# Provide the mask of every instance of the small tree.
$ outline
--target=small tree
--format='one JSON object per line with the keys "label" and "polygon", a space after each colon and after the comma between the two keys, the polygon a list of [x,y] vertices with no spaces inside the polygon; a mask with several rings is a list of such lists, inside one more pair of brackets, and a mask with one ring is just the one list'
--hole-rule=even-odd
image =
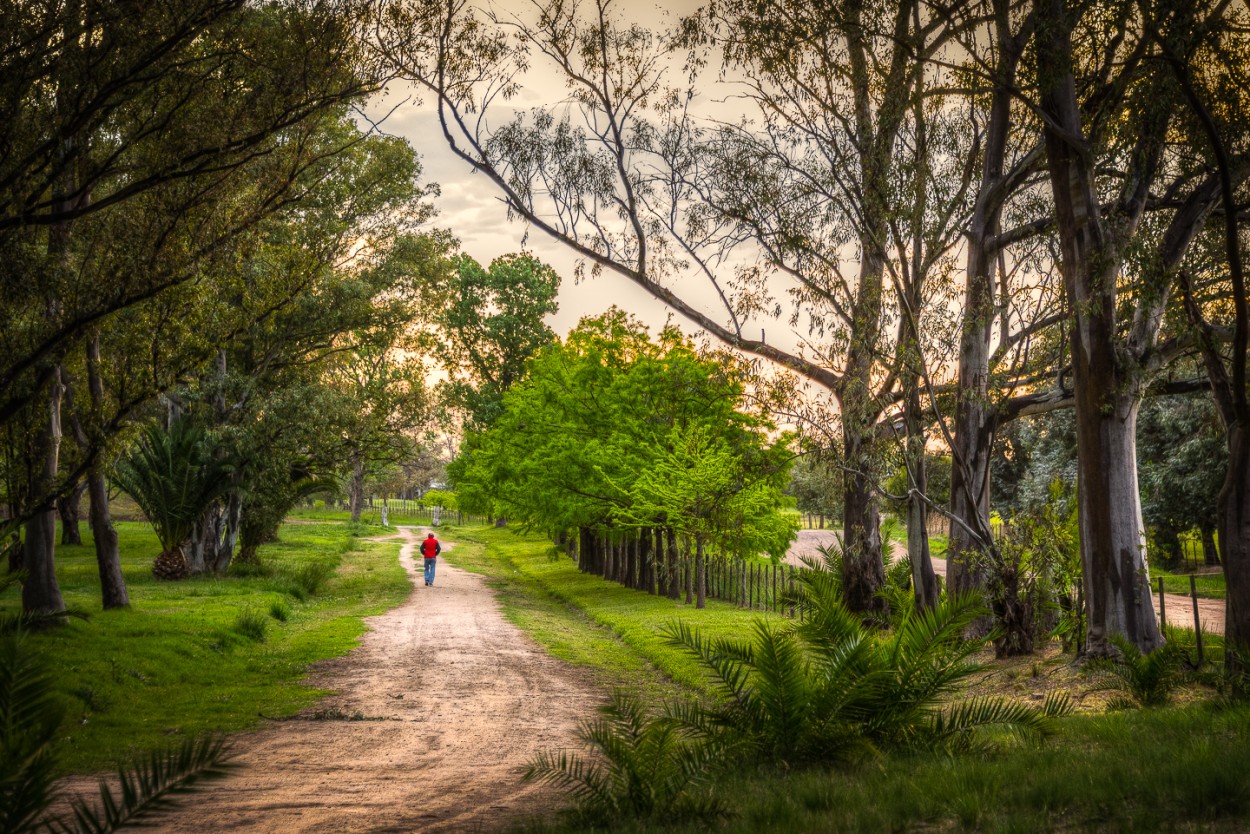
{"label": "small tree", "polygon": [[229,470],[211,452],[206,433],[186,420],[177,420],[168,429],[152,423],[145,426],[134,449],[117,463],[113,476],[114,483],[137,502],[158,536],[162,549],[153,566],[154,573],[160,578],[175,579],[187,576],[188,568],[182,548],[200,517],[214,500],[227,489]]}

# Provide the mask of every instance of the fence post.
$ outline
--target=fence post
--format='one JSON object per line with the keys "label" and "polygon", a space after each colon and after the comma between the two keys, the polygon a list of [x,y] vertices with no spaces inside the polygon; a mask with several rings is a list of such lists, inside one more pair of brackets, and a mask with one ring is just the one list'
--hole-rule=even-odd
{"label": "fence post", "polygon": [[1158,585],[1159,605],[1161,630],[1166,632],[1166,613],[1164,587],[1164,580],[1162,576],[1158,576]]}
{"label": "fence post", "polygon": [[1200,620],[1195,576],[1192,573],[1189,577],[1195,630],[1198,665],[1201,666],[1204,661],[1204,651],[1201,622]]}

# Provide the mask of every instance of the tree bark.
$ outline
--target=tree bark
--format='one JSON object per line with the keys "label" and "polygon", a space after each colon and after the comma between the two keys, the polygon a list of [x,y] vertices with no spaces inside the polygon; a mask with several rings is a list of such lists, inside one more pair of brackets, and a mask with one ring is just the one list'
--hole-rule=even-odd
{"label": "tree bark", "polygon": [[707,567],[706,554],[702,538],[696,538],[695,576],[696,594],[696,609],[702,609],[706,608],[707,592]]}
{"label": "tree bark", "polygon": [[23,567],[28,574],[21,587],[23,610],[29,614],[52,614],[64,611],[65,606],[55,571],[56,521],[57,516],[52,497],[59,468],[59,448],[61,437],[61,385],[58,372],[52,372],[46,404],[48,409],[41,417],[32,448],[39,462],[30,487],[30,494],[37,497],[45,496],[43,506],[36,505],[36,512],[25,525],[25,538],[23,548]]}
{"label": "tree bark", "polygon": [[[1032,30],[1031,17],[1016,34],[1011,31],[1011,4],[1006,0],[995,0],[993,6],[999,59],[986,134],[982,173],[968,233],[963,322],[961,330],[952,453],[950,508],[955,521],[950,526],[947,554],[949,588],[957,594],[982,591],[988,578],[974,551],[990,548],[990,461],[997,417],[990,404],[989,381],[992,333],[997,314],[995,302],[995,270],[998,256],[991,241],[1000,226],[1002,209],[1013,187],[1005,172],[1006,147],[1011,125],[1011,106],[1016,94],[1016,75],[1023,47]],[[974,630],[988,633],[989,623],[986,619]]]}
{"label": "tree bark", "polygon": [[88,474],[87,484],[90,502],[89,516],[101,585],[102,605],[105,610],[128,607],[130,603],[126,584],[121,568],[117,533],[112,523],[106,481],[102,472],[94,467]]}
{"label": "tree bark", "polygon": [[79,481],[70,492],[58,498],[56,503],[61,525],[61,535],[60,544],[79,546],[83,545],[80,528],[80,507],[82,498],[87,489],[86,481]]}
{"label": "tree bark", "polygon": [[1250,435],[1245,424],[1236,421],[1228,427],[1229,466],[1218,499],[1218,530],[1227,583],[1225,633],[1226,644],[1231,651],[1230,666],[1243,671],[1250,667],[1250,605],[1245,604],[1250,598]]}
{"label": "tree bark", "polygon": [[1062,271],[1070,314],[1077,437],[1080,534],[1088,617],[1086,654],[1104,657],[1118,653],[1109,639],[1117,633],[1147,653],[1163,644],[1151,598],[1136,468],[1136,426],[1141,381],[1117,342],[1116,293],[1122,259],[1103,220],[1094,181],[1093,160],[1085,141],[1082,120],[1077,105],[1069,21],[1063,0],[1035,0],[1038,30],[1038,59],[1042,111],[1046,117],[1044,136],[1060,241]]}
{"label": "tree bark", "polygon": [[[843,568],[843,587],[847,607],[853,612],[861,614],[874,614],[883,619],[888,616],[888,605],[877,593],[884,585],[884,570],[880,534],[880,515],[874,491],[875,485],[874,478],[863,469],[846,472],[844,493]],[[844,435],[848,463],[858,461],[863,466],[869,466],[868,455],[863,449],[866,440],[847,431]]]}
{"label": "tree bark", "polygon": [[352,453],[351,459],[352,465],[352,473],[349,488],[349,494],[351,521],[357,524],[360,520],[363,507],[365,467],[362,454],[358,451]]}
{"label": "tree bark", "polygon": [[1215,539],[1215,528],[1204,526],[1200,529],[1204,560],[1204,565],[1208,567],[1219,567],[1221,563],[1219,552]]}
{"label": "tree bark", "polygon": [[[121,567],[117,532],[111,520],[110,505],[106,479],[100,466],[96,464],[89,469],[86,482],[89,499],[89,518],[101,587],[102,605],[105,610],[128,607],[130,603],[127,588]],[[100,348],[99,333],[97,329],[89,336],[86,346],[87,391],[93,411],[98,412],[102,409],[104,401],[103,381],[100,372]],[[85,454],[89,453],[90,441],[73,405],[73,388],[67,383],[65,389],[66,400],[76,441]]]}

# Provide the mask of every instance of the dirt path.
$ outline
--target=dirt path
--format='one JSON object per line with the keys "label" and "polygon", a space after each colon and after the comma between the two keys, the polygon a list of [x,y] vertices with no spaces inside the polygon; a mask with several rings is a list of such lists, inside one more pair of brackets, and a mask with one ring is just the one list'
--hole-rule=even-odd
{"label": "dirt path", "polygon": [[369,630],[359,647],[346,656],[319,665],[310,682],[335,692],[294,720],[278,721],[236,740],[237,759],[244,765],[235,776],[213,785],[154,828],[169,832],[412,832],[491,831],[520,815],[549,810],[558,800],[548,792],[519,782],[519,772],[538,750],[573,746],[576,721],[603,697],[573,670],[553,659],[505,619],[482,577],[455,569],[440,558],[434,588],[426,588],[412,559],[418,539],[415,528],[400,528],[405,541],[400,558],[415,586],[407,603],[368,621]]}
{"label": "dirt path", "polygon": [[[833,530],[800,530],[798,537],[787,553],[786,561],[797,566],[801,564],[799,557],[805,555],[814,557],[819,555],[818,547],[841,541],[839,534]],[[1223,635],[1225,622],[1225,601],[1218,599],[1198,597],[1198,611],[1203,631]],[[1166,614],[1169,623],[1193,629],[1193,602],[1189,596],[1164,593]],[[935,573],[945,581],[947,566],[946,559],[933,559]],[[895,541],[894,546],[894,558],[906,555],[906,547]],[[1158,596],[1155,592],[1153,599],[1157,614],[1158,608]]]}

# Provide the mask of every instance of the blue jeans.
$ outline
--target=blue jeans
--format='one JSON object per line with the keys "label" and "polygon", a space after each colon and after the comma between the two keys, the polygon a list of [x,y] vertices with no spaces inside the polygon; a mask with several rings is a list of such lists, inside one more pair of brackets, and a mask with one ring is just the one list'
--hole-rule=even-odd
{"label": "blue jeans", "polygon": [[426,585],[432,585],[434,581],[435,571],[436,559],[432,558],[424,558],[424,577]]}

